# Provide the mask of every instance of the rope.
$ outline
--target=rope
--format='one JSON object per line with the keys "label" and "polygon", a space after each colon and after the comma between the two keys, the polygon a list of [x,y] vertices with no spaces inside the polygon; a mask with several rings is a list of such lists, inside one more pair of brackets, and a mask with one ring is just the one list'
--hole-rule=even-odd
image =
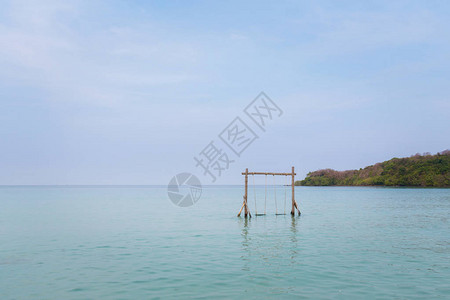
{"label": "rope", "polygon": [[265,201],[264,210],[264,214],[266,214],[266,207],[267,191],[267,175],[265,175]]}
{"label": "rope", "polygon": [[286,214],[286,204],[287,186],[288,178],[286,175],[286,182],[284,192],[285,190],[284,205],[284,214]]}
{"label": "rope", "polygon": [[254,202],[255,200],[255,214],[257,214],[257,209],[256,196],[255,187],[255,183],[254,174],[252,174],[253,184]]}
{"label": "rope", "polygon": [[277,210],[277,206],[276,193],[275,179],[275,175],[273,175],[274,191],[275,206],[276,208],[276,214],[278,214]]}

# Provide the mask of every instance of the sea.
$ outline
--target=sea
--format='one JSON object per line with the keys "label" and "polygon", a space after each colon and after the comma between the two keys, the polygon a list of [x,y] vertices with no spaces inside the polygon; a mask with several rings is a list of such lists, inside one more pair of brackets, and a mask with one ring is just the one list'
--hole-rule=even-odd
{"label": "sea", "polygon": [[290,216],[290,189],[282,186],[256,186],[249,189],[248,203],[252,218],[236,217],[243,202],[243,186],[203,186],[199,201],[189,207],[178,207],[169,200],[166,186],[2,186],[0,190],[0,299],[308,299],[450,299],[450,189],[389,188],[379,187],[295,187],[295,197],[302,215]]}

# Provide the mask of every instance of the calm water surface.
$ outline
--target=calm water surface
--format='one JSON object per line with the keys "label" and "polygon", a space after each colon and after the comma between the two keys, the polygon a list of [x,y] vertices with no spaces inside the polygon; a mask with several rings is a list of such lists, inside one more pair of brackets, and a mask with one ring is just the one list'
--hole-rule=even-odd
{"label": "calm water surface", "polygon": [[[0,187],[0,299],[110,299],[187,298],[224,299],[242,297],[258,298],[373,299],[407,299],[450,298],[450,189],[409,189],[338,187],[323,188],[305,187],[295,189],[302,213],[302,217],[274,216],[275,211],[284,212],[284,190],[279,186],[276,207],[273,193],[268,196],[266,207],[268,215],[247,220],[235,217],[242,200],[242,187],[206,187],[200,200],[195,206],[185,209],[177,208],[167,199],[166,187]],[[264,187],[256,189],[258,213],[264,212]],[[251,211],[256,210],[252,190],[249,197]]]}

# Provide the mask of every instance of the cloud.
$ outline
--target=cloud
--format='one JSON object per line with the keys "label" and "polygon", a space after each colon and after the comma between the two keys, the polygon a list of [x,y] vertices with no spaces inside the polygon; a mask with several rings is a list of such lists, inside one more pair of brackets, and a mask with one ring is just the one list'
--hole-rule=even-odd
{"label": "cloud", "polygon": [[233,33],[231,34],[230,35],[230,39],[235,40],[247,40],[249,39],[248,36],[241,34],[237,33]]}
{"label": "cloud", "polygon": [[347,12],[325,11],[321,9],[305,19],[292,21],[299,31],[311,34],[315,36],[307,42],[301,44],[302,53],[307,55],[318,56],[332,56],[347,55],[379,49],[396,47],[406,45],[434,42],[440,35],[442,26],[442,22],[433,14],[427,11],[385,11],[381,12],[365,11]]}
{"label": "cloud", "polygon": [[30,86],[37,86],[57,101],[75,101],[104,106],[116,105],[129,101],[130,92],[136,92],[170,84],[188,83],[197,79],[198,73],[194,76],[192,72],[198,61],[195,48],[191,43],[146,30],[153,27],[147,22],[135,27],[111,26],[101,22],[97,23],[97,28],[81,29],[75,25],[84,12],[83,6],[69,5],[43,1],[44,2],[31,2],[13,3],[10,7],[8,19],[0,24],[0,67],[0,78],[5,81],[16,82]]}
{"label": "cloud", "polygon": [[35,34],[16,29],[12,29],[4,26],[0,26],[0,41],[2,45],[0,49],[1,63],[5,64],[17,66],[25,68],[39,69],[45,71],[49,71],[55,64],[55,60],[51,53],[70,50],[70,43],[65,40],[46,35]]}

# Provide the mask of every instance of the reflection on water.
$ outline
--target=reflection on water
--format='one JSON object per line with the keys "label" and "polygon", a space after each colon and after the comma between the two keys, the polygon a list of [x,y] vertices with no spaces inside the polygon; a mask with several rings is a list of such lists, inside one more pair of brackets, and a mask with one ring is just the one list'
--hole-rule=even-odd
{"label": "reflection on water", "polygon": [[295,264],[298,252],[297,249],[298,245],[298,241],[297,237],[298,233],[298,220],[296,219],[300,218],[300,216],[296,217],[297,216],[291,216],[291,224],[290,228],[291,234],[290,233],[291,248],[290,252],[291,264]]}
{"label": "reflection on water", "polygon": [[242,228],[241,235],[243,238],[243,248],[247,248],[249,245],[249,237],[248,237],[250,226],[249,227],[250,219],[248,218],[239,218],[239,224],[240,224]]}
{"label": "reflection on water", "polygon": [[239,218],[238,223],[241,229],[241,247],[242,251],[241,258],[243,265],[242,270],[248,271],[253,270],[265,265],[274,268],[278,270],[281,264],[278,262],[281,260],[287,263],[289,260],[291,265],[296,263],[298,257],[299,237],[299,222],[300,216],[294,216],[287,215],[283,216],[277,216],[274,218],[267,216],[255,218]]}
{"label": "reflection on water", "polygon": [[241,258],[244,264],[242,267],[243,272],[244,271],[249,271],[250,269],[249,265],[250,255],[250,249],[251,237],[249,237],[249,230],[250,228],[249,223],[251,222],[249,218],[239,218],[239,224],[241,225],[242,229],[241,233],[242,239],[242,251]]}

